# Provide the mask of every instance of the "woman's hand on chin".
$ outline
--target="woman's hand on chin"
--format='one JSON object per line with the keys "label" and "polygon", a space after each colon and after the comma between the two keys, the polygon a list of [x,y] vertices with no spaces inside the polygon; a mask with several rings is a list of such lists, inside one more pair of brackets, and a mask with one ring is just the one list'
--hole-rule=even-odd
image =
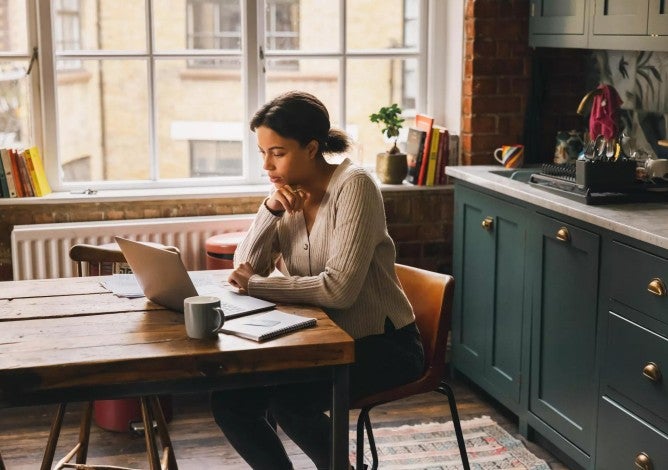
{"label": "woman's hand on chin", "polygon": [[266,204],[269,209],[276,212],[285,210],[290,214],[302,211],[306,200],[308,199],[308,194],[303,189],[290,185],[286,184],[277,189],[267,200]]}

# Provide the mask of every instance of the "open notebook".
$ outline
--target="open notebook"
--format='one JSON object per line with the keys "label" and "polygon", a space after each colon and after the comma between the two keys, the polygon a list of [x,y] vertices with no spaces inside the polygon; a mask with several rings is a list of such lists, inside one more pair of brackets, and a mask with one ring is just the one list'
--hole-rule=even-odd
{"label": "open notebook", "polygon": [[316,325],[316,319],[287,313],[276,310],[268,311],[226,321],[222,328],[219,329],[219,332],[236,335],[245,338],[260,342],[294,331]]}

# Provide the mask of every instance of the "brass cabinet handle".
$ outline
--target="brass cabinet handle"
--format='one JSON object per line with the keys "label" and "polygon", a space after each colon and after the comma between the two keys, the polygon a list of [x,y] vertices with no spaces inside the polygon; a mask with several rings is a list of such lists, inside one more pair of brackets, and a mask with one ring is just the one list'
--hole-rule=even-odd
{"label": "brass cabinet handle", "polygon": [[657,364],[653,362],[648,362],[644,367],[642,372],[645,377],[654,382],[658,382],[661,380],[662,376],[661,370]]}
{"label": "brass cabinet handle", "polygon": [[570,240],[570,235],[569,231],[566,227],[562,227],[557,231],[556,236],[557,240],[559,240],[563,242],[569,242]]}
{"label": "brass cabinet handle", "polygon": [[666,296],[667,293],[665,283],[659,278],[654,278],[648,283],[647,290],[652,294],[661,297]]}
{"label": "brass cabinet handle", "polygon": [[481,224],[481,225],[483,229],[487,231],[491,231],[493,227],[493,221],[494,219],[490,216],[484,218]]}
{"label": "brass cabinet handle", "polygon": [[653,470],[653,465],[649,456],[644,452],[640,452],[636,457],[634,462],[637,469],[646,470]]}

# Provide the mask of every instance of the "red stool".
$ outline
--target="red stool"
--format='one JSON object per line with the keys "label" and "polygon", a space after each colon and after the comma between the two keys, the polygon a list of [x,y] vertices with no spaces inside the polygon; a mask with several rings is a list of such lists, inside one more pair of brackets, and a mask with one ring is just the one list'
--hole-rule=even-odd
{"label": "red stool", "polygon": [[[140,402],[139,398],[125,398],[123,399],[101,400],[95,400],[94,405],[94,415],[95,423],[100,427],[106,430],[120,432],[137,431],[134,427],[143,426]],[[173,412],[171,395],[164,395],[159,397],[159,402],[163,412],[166,422],[170,422],[172,419]]]}
{"label": "red stool", "polygon": [[213,236],[208,238],[205,243],[206,255],[206,268],[210,270],[217,269],[229,269],[233,268],[233,260],[234,254],[238,245],[246,235],[247,232],[230,232]]}

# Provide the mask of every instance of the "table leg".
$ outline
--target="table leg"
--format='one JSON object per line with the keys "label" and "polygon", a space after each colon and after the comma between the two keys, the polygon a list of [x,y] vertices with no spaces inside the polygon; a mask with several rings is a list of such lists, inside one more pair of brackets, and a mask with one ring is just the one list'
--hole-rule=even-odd
{"label": "table leg", "polygon": [[2,458],[2,456],[0,453],[0,470],[5,470],[5,466]]}
{"label": "table leg", "polygon": [[331,462],[330,468],[333,470],[345,470],[349,469],[349,441],[348,437],[349,429],[349,376],[348,365],[338,366],[333,368],[332,389],[332,406],[331,421],[332,425]]}

